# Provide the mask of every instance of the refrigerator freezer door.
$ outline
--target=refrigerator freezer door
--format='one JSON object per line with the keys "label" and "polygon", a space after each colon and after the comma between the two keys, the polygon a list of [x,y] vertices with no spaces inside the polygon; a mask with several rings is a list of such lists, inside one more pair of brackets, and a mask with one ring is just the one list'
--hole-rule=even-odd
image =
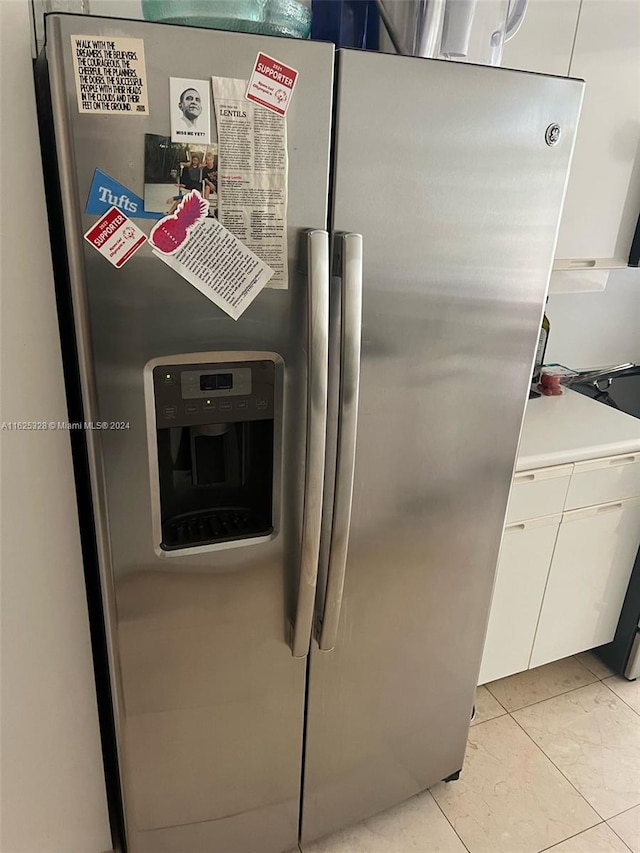
{"label": "refrigerator freezer door", "polygon": [[[335,648],[325,652],[312,643],[307,724],[302,839],[308,841],[399,802],[462,768],[502,529],[582,95],[581,82],[438,61],[343,51],[339,53],[332,228],[363,235],[363,295],[361,370],[353,500],[343,602]],[[547,145],[544,132],[555,122],[562,128],[559,144]]]}
{"label": "refrigerator freezer door", "polygon": [[[212,849],[232,853],[280,853],[295,846],[297,840],[306,658],[295,659],[287,643],[287,626],[295,616],[301,555],[307,419],[307,275],[299,273],[298,245],[306,229],[326,229],[329,150],[334,57],[332,45],[138,22],[71,16],[49,16],[47,45],[69,267],[86,420],[128,423],[129,429],[87,434],[108,629],[129,850],[133,853],[182,853]],[[169,134],[169,76],[208,81],[212,75],[248,79],[259,50],[295,68],[300,74],[287,116],[289,164],[289,289],[264,289],[236,323],[144,247],[120,270],[116,270],[81,238],[95,219],[83,213],[96,166],[142,197],[145,133]],[[262,542],[164,557],[156,553],[152,530],[153,502],[145,422],[144,367],[153,359],[200,363],[212,352],[223,353],[271,353],[277,356],[274,439],[281,465],[274,473],[272,535]],[[149,97],[149,117],[99,116],[78,113],[70,50],[72,34],[136,37],[144,41]],[[189,449],[186,441],[170,445],[175,457]],[[148,234],[151,222],[137,220]],[[45,150],[45,164],[54,151]]]}

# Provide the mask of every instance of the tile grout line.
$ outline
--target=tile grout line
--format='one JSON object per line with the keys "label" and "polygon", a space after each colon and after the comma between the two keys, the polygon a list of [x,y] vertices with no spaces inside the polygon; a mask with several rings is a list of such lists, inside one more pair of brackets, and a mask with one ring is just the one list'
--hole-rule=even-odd
{"label": "tile grout line", "polygon": [[[548,851],[553,849],[553,846],[557,846],[562,843],[583,833],[594,827],[606,822],[606,819],[601,816],[576,787],[566,776],[562,771],[535,741],[513,716],[511,712],[507,711],[506,714],[512,720],[531,742],[541,755],[555,768],[574,790],[580,798],[591,810],[598,818],[597,822],[581,830],[577,833],[561,840],[551,847],[544,848],[536,853],[544,853],[544,851]],[[475,725],[479,726],[484,723],[492,721],[491,720],[487,720]],[[505,715],[503,714],[491,719],[497,719]],[[586,687],[591,686],[588,684],[581,687]],[[557,695],[567,695],[565,693]],[[549,700],[540,700],[544,702]],[[539,702],[531,704],[540,704]],[[532,706],[523,706],[527,708]],[[574,691],[566,691],[570,693]],[[549,697],[553,699],[557,697]],[[515,709],[519,711],[523,709]],[[576,689],[583,689],[581,688],[573,688]],[[592,684],[597,682],[591,682]],[[470,731],[471,733],[471,726]]]}
{"label": "tile grout line", "polygon": [[615,696],[621,701],[635,713],[640,717],[640,713],[632,706],[622,697],[618,694],[606,683],[604,678],[601,683]]}
{"label": "tile grout line", "polygon": [[545,848],[537,853],[552,853],[553,849],[558,847],[566,842],[579,836],[599,826],[605,826],[614,833],[614,834],[622,843],[629,852],[629,853],[633,853],[633,852],[624,841],[607,822],[605,819],[599,823],[593,826],[579,832],[549,847]]}
{"label": "tile grout line", "polygon": [[[488,692],[503,710],[505,712],[475,724],[470,730],[469,734],[471,735],[471,729],[506,715],[510,717],[537,749],[563,777],[580,798],[592,811],[599,819],[596,823],[538,852],[543,853],[550,851],[569,840],[578,836],[598,826],[605,825],[620,841],[630,853],[633,853],[626,843],[610,825],[608,821],[619,815],[615,815],[610,818],[603,818],[600,814],[565,774],[534,740],[513,715],[514,713],[561,696],[567,695],[572,692],[579,690],[597,683],[604,683],[606,679],[613,677],[616,673],[610,673],[600,676],[591,670],[588,665],[578,660],[576,656],[570,656],[593,677],[593,681],[570,689],[512,710],[507,709],[489,687],[489,682],[483,685]],[[604,685],[609,691],[637,714],[635,710],[606,684]],[[638,806],[632,806],[618,814],[623,814]],[[440,809],[447,820],[446,814]]]}
{"label": "tile grout line", "polygon": [[[633,853],[633,851],[625,841],[607,821],[604,821],[609,828],[614,834],[631,853]],[[632,809],[637,807],[633,806]],[[619,814],[625,814],[623,812]],[[610,820],[614,818],[609,818]],[[613,817],[617,817],[617,815]]]}
{"label": "tile grout line", "polygon": [[618,834],[606,821],[605,823],[608,827],[620,841],[629,852],[629,853],[633,853],[633,851],[624,840]]}
{"label": "tile grout line", "polygon": [[[542,754],[558,771],[562,776],[594,813],[599,819],[597,823],[592,825],[594,826],[607,821],[595,808],[578,789],[575,785],[555,763],[551,757],[547,755],[526,730],[512,714],[508,714],[511,718],[531,741]],[[593,827],[588,826],[584,831]]]}
{"label": "tile grout line", "polygon": [[[583,830],[580,832],[585,832],[592,828],[601,824],[605,824],[609,828],[631,853],[633,853],[624,840],[618,834],[613,827],[609,825],[608,821],[639,806],[636,805],[624,810],[618,814],[605,819],[577,788],[573,783],[555,763],[551,757],[546,754],[542,748],[541,748],[513,715],[516,712],[550,700],[584,688],[596,683],[595,681],[589,684],[558,694],[547,699],[538,701],[514,710],[513,712],[507,711],[508,716],[513,720],[538,749],[560,773],[566,780],[581,798],[601,819],[599,823],[594,824],[594,825]],[[633,712],[637,714],[637,712],[605,683],[605,679],[611,678],[615,673],[606,675],[602,678],[599,678],[596,674],[591,672],[586,665],[582,664],[596,678],[597,682],[601,683],[617,698],[626,706],[630,708]],[[563,841],[557,843],[559,844],[570,839],[563,839]],[[572,838],[582,833],[578,833],[575,835],[568,838]],[[553,847],[549,848],[545,848],[544,850],[552,850]],[[498,699],[495,697],[499,704],[501,704]],[[539,853],[544,853],[544,851],[539,851]],[[482,723],[477,724],[481,725]]]}
{"label": "tile grout line", "polygon": [[[586,663],[584,663],[578,659],[578,655],[574,655],[570,657],[572,657],[582,666],[594,675],[597,679],[601,681],[612,676],[616,674],[614,671],[609,670],[607,674],[602,676],[598,675],[599,674],[592,671]],[[603,667],[607,665],[602,664]],[[584,653],[577,653],[579,654],[585,654]]]}
{"label": "tile grout line", "polygon": [[616,814],[605,820],[612,820],[631,811],[636,808],[640,808],[640,803],[633,806],[631,806]]}
{"label": "tile grout line", "polygon": [[[459,839],[462,845],[467,852],[467,853],[471,853],[470,849],[466,845],[451,822],[448,818],[446,814],[441,807],[436,798],[432,794],[430,789],[428,789],[431,796],[437,807],[444,817],[447,822],[451,827],[455,834]],[[449,784],[448,782],[443,784]]]}
{"label": "tile grout line", "polygon": [[507,709],[503,706],[499,699],[495,696],[489,687],[488,684],[493,682],[489,682],[489,683],[479,686],[484,686],[485,688],[490,694],[506,712],[507,713],[509,713]]}
{"label": "tile grout line", "polygon": [[633,853],[633,851],[626,842],[613,827],[609,823],[609,821],[614,819],[633,810],[634,809],[640,807],[637,805],[629,808],[607,819],[605,822],[611,830],[621,841],[630,851],[630,853]]}
{"label": "tile grout line", "polygon": [[489,718],[473,724],[473,726],[470,726],[470,731],[482,725],[505,716],[509,716],[509,712],[505,711],[504,713],[499,714],[494,717]]}
{"label": "tile grout line", "polygon": [[497,702],[504,711],[508,713],[507,709],[503,706],[499,699],[492,693],[487,685],[494,682],[488,682],[484,684],[476,686],[476,695],[479,688],[484,687],[492,698]]}
{"label": "tile grout line", "polygon": [[505,709],[508,714],[512,714],[530,707],[534,707],[536,705],[568,694],[577,690],[583,689],[590,686],[603,680],[599,679],[594,674],[594,681],[575,687],[569,689],[553,695],[544,699],[540,699],[523,706],[509,710]]}
{"label": "tile grout line", "polygon": [[[535,741],[513,716],[511,712],[506,711],[506,714],[501,714],[496,717],[490,719],[494,720],[506,715],[511,718],[518,727],[526,736],[541,754],[561,775],[580,798],[591,810],[595,814],[598,819],[595,823],[582,829],[578,832],[572,835],[562,839],[550,847],[543,848],[535,853],[545,853],[545,851],[549,851],[570,839],[576,837],[585,832],[593,828],[602,824],[606,824],[606,819],[602,817],[586,798],[582,794],[571,781]],[[486,720],[473,727],[480,726],[492,720]],[[586,687],[591,686],[588,684],[581,687]],[[538,701],[532,704],[540,704]],[[437,799],[435,803],[439,806]],[[448,819],[445,813],[443,812],[444,816]],[[565,693],[557,695],[567,695]],[[527,708],[532,706],[523,706]],[[466,846],[465,844],[465,849],[469,850]],[[574,691],[566,691],[570,693]],[[553,699],[557,697],[549,697]],[[544,702],[548,700],[540,700]],[[617,835],[613,829],[609,827],[613,831]],[[581,688],[573,688],[576,689],[583,689]],[[635,809],[635,806],[630,807]],[[470,735],[471,733],[471,726],[470,728]],[[597,682],[591,682],[592,684]]]}
{"label": "tile grout line", "polygon": [[586,829],[580,831],[552,845],[537,852],[538,853],[548,853],[548,851],[553,851],[553,849],[558,847],[565,842],[580,836],[584,833],[589,831],[597,826],[606,825],[606,821],[602,820],[593,826]]}
{"label": "tile grout line", "polygon": [[[570,658],[574,660],[587,672],[594,678],[594,681],[589,683],[595,683],[595,681],[602,681],[617,674],[612,671],[602,677],[589,668],[588,665],[579,660],[577,655],[571,655],[565,658],[559,660],[567,660]],[[489,686],[492,682],[488,682],[483,685],[477,685],[484,687],[501,707],[509,714],[515,711],[521,710],[526,707],[529,707],[542,701],[547,701],[547,699],[540,700],[521,707],[510,710],[505,707],[497,696],[492,691]],[[563,695],[576,689],[580,689],[580,687],[575,687],[568,690],[547,698],[555,698],[555,696]],[[521,673],[514,673],[510,676],[506,676],[503,678],[510,678]],[[526,669],[521,672],[528,672],[533,670]],[[539,667],[546,666],[550,664],[544,664]],[[586,683],[582,687],[589,686]],[[498,679],[499,682],[505,679]],[[555,661],[550,662],[555,664]]]}

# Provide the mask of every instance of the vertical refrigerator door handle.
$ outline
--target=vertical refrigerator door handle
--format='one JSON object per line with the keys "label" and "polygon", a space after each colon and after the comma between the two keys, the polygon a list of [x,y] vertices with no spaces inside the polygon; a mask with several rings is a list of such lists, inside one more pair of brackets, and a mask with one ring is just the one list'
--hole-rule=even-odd
{"label": "vertical refrigerator door handle", "polygon": [[334,507],[324,609],[319,631],[319,647],[323,650],[331,650],[335,645],[342,602],[349,540],[354,479],[360,369],[362,314],[363,241],[360,234],[345,234],[342,238],[342,328],[339,418]]}
{"label": "vertical refrigerator door handle", "polygon": [[308,307],[308,379],[307,436],[301,554],[297,604],[291,638],[291,649],[294,657],[303,657],[308,653],[314,614],[321,530],[326,436],[328,379],[329,289],[329,265],[328,232],[315,229],[307,233]]}

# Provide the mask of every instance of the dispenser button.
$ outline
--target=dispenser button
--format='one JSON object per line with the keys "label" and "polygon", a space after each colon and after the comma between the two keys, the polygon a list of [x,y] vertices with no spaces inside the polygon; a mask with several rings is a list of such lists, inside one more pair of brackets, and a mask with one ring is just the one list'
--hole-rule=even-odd
{"label": "dispenser button", "polygon": [[258,399],[256,402],[256,408],[260,410],[263,410],[268,408],[268,400],[264,399]]}
{"label": "dispenser button", "polygon": [[240,401],[236,403],[236,409],[241,410],[246,410],[248,407],[248,403],[245,399],[244,401]]}
{"label": "dispenser button", "polygon": [[184,410],[186,414],[193,414],[198,412],[198,408],[197,404],[186,404]]}
{"label": "dispenser button", "polygon": [[216,407],[216,403],[212,400],[208,399],[203,402],[202,407],[203,409],[208,410],[214,410]]}
{"label": "dispenser button", "polygon": [[165,406],[163,410],[163,414],[165,418],[175,418],[177,413],[176,406]]}
{"label": "dispenser button", "polygon": [[226,401],[220,403],[219,407],[221,411],[227,411],[232,409],[232,403],[228,401]]}

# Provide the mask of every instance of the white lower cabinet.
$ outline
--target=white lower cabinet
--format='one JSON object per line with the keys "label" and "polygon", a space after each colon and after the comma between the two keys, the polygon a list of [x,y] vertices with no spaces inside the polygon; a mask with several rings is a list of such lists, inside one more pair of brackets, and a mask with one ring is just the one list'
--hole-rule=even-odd
{"label": "white lower cabinet", "polygon": [[608,643],[613,639],[640,541],[640,451],[516,473],[514,479],[495,583],[479,679],[482,684]]}
{"label": "white lower cabinet", "polygon": [[[507,516],[507,524],[551,515],[563,511],[574,465],[570,464],[561,465],[515,473],[510,495]],[[640,463],[640,453],[638,457]]]}
{"label": "white lower cabinet", "polygon": [[581,462],[575,464],[564,506],[565,510],[570,510],[612,502],[640,496],[640,452],[626,455],[619,455]]}
{"label": "white lower cabinet", "polygon": [[507,525],[504,532],[497,572],[479,680],[482,684],[528,668],[546,583],[562,514],[549,516]]}
{"label": "white lower cabinet", "polygon": [[635,498],[564,512],[556,542],[529,666],[534,667],[607,643],[613,639],[640,539],[640,498]]}

